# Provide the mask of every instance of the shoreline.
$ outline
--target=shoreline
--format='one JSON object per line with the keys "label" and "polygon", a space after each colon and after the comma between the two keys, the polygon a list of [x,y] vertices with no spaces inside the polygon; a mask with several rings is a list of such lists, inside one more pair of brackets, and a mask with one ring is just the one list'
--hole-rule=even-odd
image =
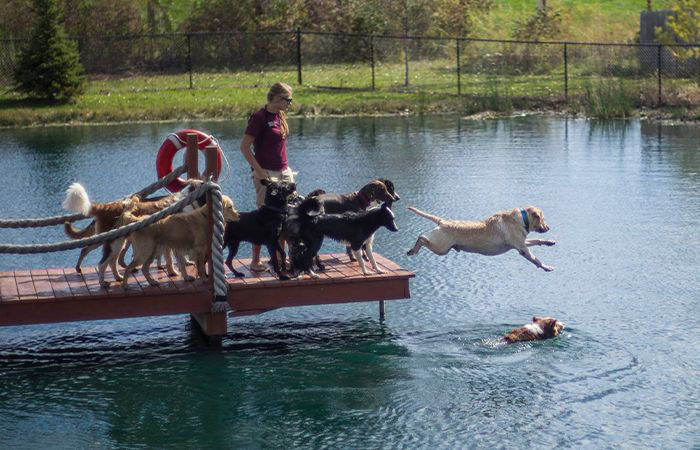
{"label": "shoreline", "polygon": [[[429,115],[459,115],[462,120],[494,120],[538,115],[549,116],[564,116],[577,119],[592,120],[644,120],[658,122],[671,125],[692,124],[700,124],[700,119],[673,117],[673,113],[652,109],[642,108],[635,111],[632,116],[607,119],[600,119],[593,117],[589,117],[571,110],[547,109],[525,109],[503,112],[486,110],[469,114],[461,114],[457,111],[414,111],[406,110],[397,112],[332,114],[288,114],[289,119],[320,118],[373,117],[403,117]],[[227,121],[246,120],[246,116],[234,116],[225,118],[217,116],[209,117],[132,120],[100,121],[91,122],[87,121],[49,122],[44,124],[12,125],[0,126],[0,130],[84,126],[100,126],[178,122],[195,121],[223,122]]]}

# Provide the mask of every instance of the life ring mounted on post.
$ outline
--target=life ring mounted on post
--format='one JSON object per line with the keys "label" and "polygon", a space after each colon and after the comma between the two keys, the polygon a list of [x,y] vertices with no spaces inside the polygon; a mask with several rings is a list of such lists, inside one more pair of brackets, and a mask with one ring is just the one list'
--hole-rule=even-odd
{"label": "life ring mounted on post", "polygon": [[[223,164],[223,153],[220,146],[213,136],[204,133],[198,130],[186,130],[182,130],[169,134],[159,149],[156,160],[157,172],[158,178],[162,178],[172,172],[174,169],[173,161],[176,153],[187,145],[187,134],[193,134],[197,135],[197,145],[200,151],[204,151],[207,146],[214,145],[217,147],[217,166],[215,171],[214,178],[218,180]],[[186,180],[182,178],[177,178],[171,183],[164,187],[171,192],[179,192],[186,184]]]}

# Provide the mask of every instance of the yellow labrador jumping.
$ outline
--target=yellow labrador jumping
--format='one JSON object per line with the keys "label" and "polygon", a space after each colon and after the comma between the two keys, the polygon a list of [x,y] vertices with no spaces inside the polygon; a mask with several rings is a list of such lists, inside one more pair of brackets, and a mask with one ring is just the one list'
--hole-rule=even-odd
{"label": "yellow labrador jumping", "polygon": [[406,255],[415,255],[423,246],[438,255],[446,255],[451,249],[491,256],[502,254],[512,249],[516,250],[524,257],[538,267],[548,272],[553,270],[553,267],[545,265],[529,251],[528,247],[540,245],[553,246],[556,241],[536,239],[526,239],[529,232],[534,231],[541,233],[546,233],[550,229],[546,224],[541,210],[533,206],[527,206],[497,213],[482,221],[460,221],[444,219],[421,211],[412,207],[407,207],[411,211],[436,223],[437,227],[432,230],[426,235],[420,235],[412,249],[408,251]]}

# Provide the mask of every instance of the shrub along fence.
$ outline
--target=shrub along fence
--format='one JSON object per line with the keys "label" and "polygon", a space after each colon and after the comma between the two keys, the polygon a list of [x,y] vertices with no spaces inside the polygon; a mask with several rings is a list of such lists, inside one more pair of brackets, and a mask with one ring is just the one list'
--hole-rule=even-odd
{"label": "shrub along fence", "polygon": [[[108,36],[76,36],[81,61],[94,86],[99,89],[101,80],[125,80],[124,90],[145,90],[250,87],[266,86],[282,78],[309,86],[340,89],[389,90],[401,92],[440,93],[475,96],[502,96],[565,100],[582,93],[602,80],[616,82],[644,91],[647,98],[654,98],[657,104],[663,104],[665,92],[677,91],[678,86],[694,86],[700,79],[700,60],[675,58],[673,47],[656,44],[617,44],[525,41],[413,36],[369,35],[294,30],[270,32],[190,33]],[[10,90],[17,52],[25,40],[0,40],[0,85]],[[109,89],[119,88],[112,81]]]}

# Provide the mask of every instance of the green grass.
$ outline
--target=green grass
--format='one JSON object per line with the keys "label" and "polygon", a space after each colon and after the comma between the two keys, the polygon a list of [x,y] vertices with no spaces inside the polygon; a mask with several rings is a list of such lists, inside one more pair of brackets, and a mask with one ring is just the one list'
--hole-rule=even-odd
{"label": "green grass", "polygon": [[[564,33],[563,40],[586,42],[603,42],[620,43],[632,40],[639,29],[639,19],[641,11],[646,10],[647,0],[548,0],[547,5],[562,12]],[[536,1],[532,0],[496,0],[494,9],[487,16],[476,18],[475,28],[472,37],[484,37],[505,39],[510,38],[513,27],[516,21],[521,21],[534,13]],[[657,10],[670,9],[673,0],[653,0],[653,8]]]}
{"label": "green grass", "polygon": [[[451,112],[464,113],[491,111],[507,113],[517,109],[565,107],[563,67],[554,67],[549,74],[495,75],[484,73],[461,73],[461,96],[457,95],[457,73],[450,60],[411,62],[408,87],[404,82],[405,66],[399,63],[377,65],[375,73],[375,90],[371,90],[371,73],[369,67],[355,64],[343,64],[305,67],[302,86],[296,86],[297,72],[294,66],[266,72],[207,73],[193,73],[193,89],[189,89],[189,74],[117,79],[103,79],[90,82],[86,93],[71,104],[53,105],[25,100],[11,93],[0,94],[0,126],[13,126],[84,122],[88,123],[153,120],[221,119],[244,118],[263,104],[268,86],[278,80],[284,80],[296,87],[291,114],[304,115],[376,114]],[[581,109],[577,99],[583,97],[590,106],[593,98],[602,99],[601,108],[606,108],[614,97],[591,88],[603,80],[583,64],[569,70],[569,107]],[[649,97],[645,104],[656,105],[656,79],[651,76],[625,79],[625,88],[632,99],[637,91]],[[666,101],[674,99],[672,92],[686,92],[680,97],[697,96],[697,86],[693,80],[665,81]],[[630,114],[629,108],[609,107],[604,114],[624,111],[625,116]],[[585,112],[597,116],[602,114],[589,106]],[[686,102],[683,107],[693,109],[693,102]]]}
{"label": "green grass", "polygon": [[[263,104],[268,86],[277,81],[286,81],[295,87],[295,101],[290,113],[300,115],[421,113],[448,112],[469,114],[485,111],[508,113],[520,109],[567,109],[595,116],[632,114],[631,108],[657,105],[657,84],[653,74],[637,74],[638,57],[635,49],[616,47],[569,47],[568,103],[565,103],[563,52],[562,46],[528,47],[490,43],[462,43],[461,50],[460,96],[457,95],[457,76],[454,44],[432,43],[424,45],[445,45],[443,59],[410,61],[407,86],[400,48],[394,52],[392,61],[377,61],[373,77],[376,90],[372,90],[372,73],[368,63],[347,64],[303,65],[303,86],[297,86],[297,67],[292,66],[233,72],[193,73],[191,81],[188,73],[165,75],[98,78],[89,82],[86,93],[71,104],[53,105],[25,100],[10,92],[0,93],[0,126],[39,125],[61,123],[90,123],[124,121],[244,118]],[[639,27],[639,14],[646,6],[646,0],[548,0],[549,5],[563,12],[567,40],[621,42],[631,40]],[[496,1],[491,14],[477,19],[472,37],[509,38],[512,25],[534,12],[534,0]],[[663,80],[664,102],[677,108],[671,114],[697,118],[700,93],[696,80]],[[624,77],[624,98],[613,94],[617,79],[610,81],[600,76],[605,73]],[[654,9],[667,8],[671,0],[657,1]]]}

